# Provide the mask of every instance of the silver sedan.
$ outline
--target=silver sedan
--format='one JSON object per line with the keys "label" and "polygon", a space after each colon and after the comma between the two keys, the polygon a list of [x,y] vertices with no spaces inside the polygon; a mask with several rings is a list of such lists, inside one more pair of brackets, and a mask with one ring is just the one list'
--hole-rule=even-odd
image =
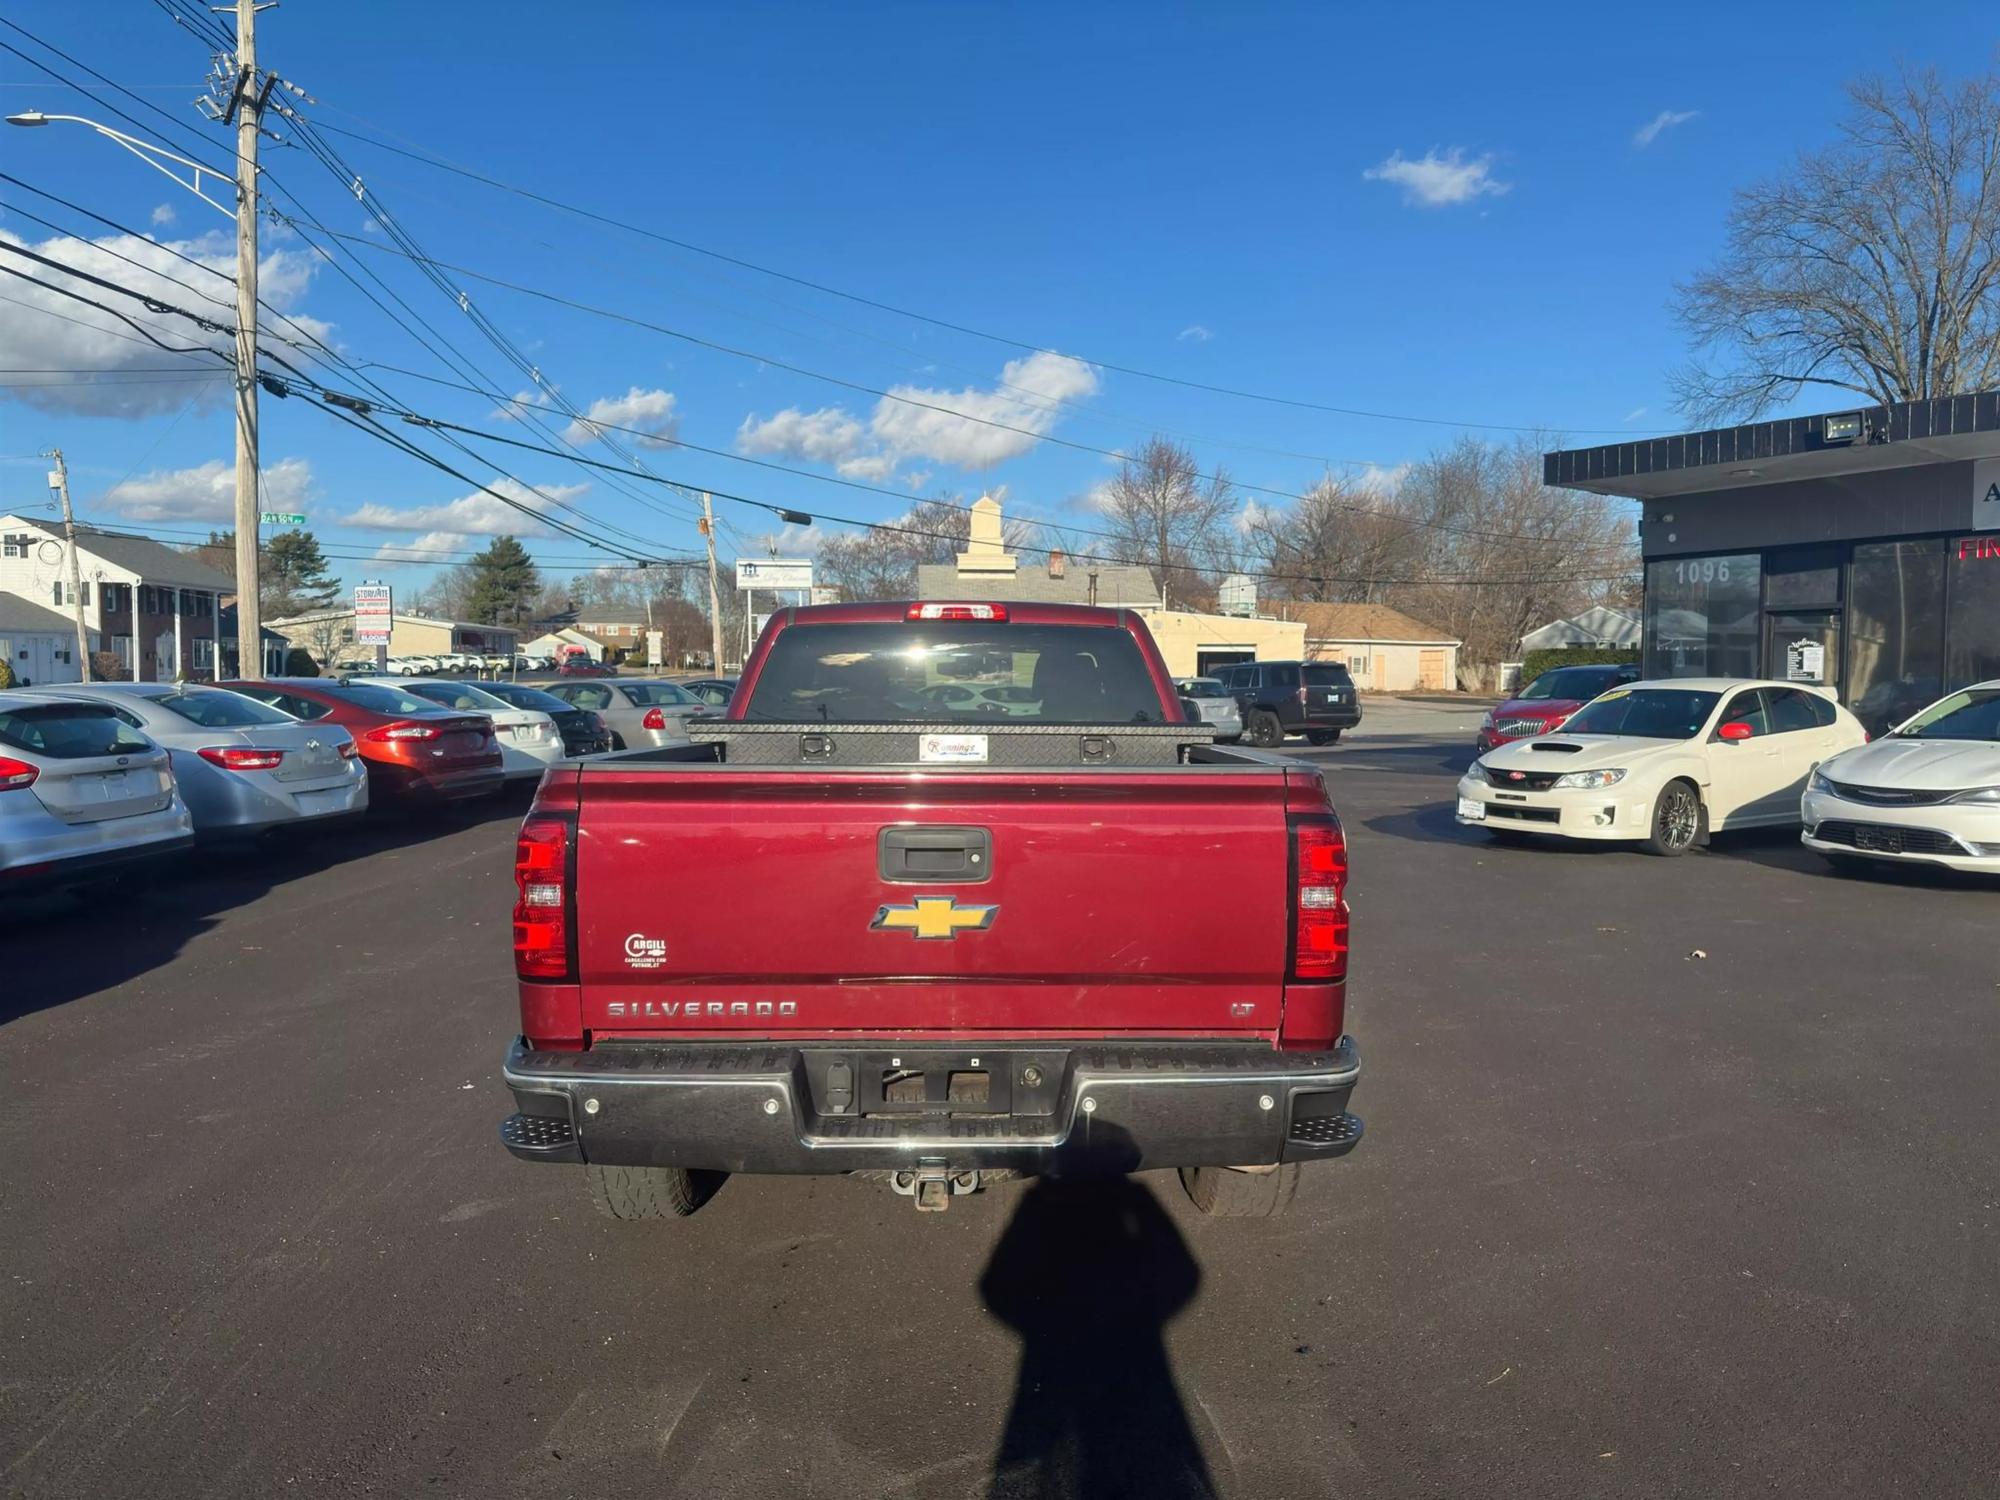
{"label": "silver sedan", "polygon": [[306,723],[241,694],[209,687],[123,682],[26,689],[38,698],[100,704],[170,754],[173,774],[199,836],[236,835],[360,813],[368,806],[366,769],[347,730],[331,723]]}
{"label": "silver sedan", "polygon": [[720,711],[713,709],[678,684],[663,680],[620,678],[578,678],[540,684],[543,690],[577,708],[597,712],[612,733],[614,749],[662,747],[689,743],[688,723],[720,718]]}
{"label": "silver sedan", "polygon": [[1175,685],[1181,696],[1194,703],[1203,722],[1212,726],[1217,740],[1232,741],[1242,738],[1243,726],[1240,708],[1234,696],[1217,680],[1210,678],[1184,679]]}

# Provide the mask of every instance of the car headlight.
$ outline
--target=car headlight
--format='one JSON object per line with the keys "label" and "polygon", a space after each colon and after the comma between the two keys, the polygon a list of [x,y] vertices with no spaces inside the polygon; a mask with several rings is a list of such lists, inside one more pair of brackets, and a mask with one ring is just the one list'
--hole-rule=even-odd
{"label": "car headlight", "polygon": [[1555,789],[1594,789],[1612,786],[1621,781],[1627,773],[1623,768],[1568,773],[1560,776],[1553,785]]}
{"label": "car headlight", "polygon": [[1479,782],[1490,782],[1491,778],[1482,762],[1476,760],[1469,767],[1465,774],[1467,779]]}
{"label": "car headlight", "polygon": [[1809,791],[1829,795],[1837,796],[1838,792],[1834,783],[1824,775],[1822,771],[1816,768],[1812,773],[1809,780]]}
{"label": "car headlight", "polygon": [[1970,804],[1990,806],[2000,806],[2000,787],[1973,788],[1955,794],[1944,800],[1954,804]]}
{"label": "car headlight", "polygon": [[1496,713],[1493,709],[1486,712],[1482,721],[1482,727],[1487,728],[1492,728],[1496,722]]}

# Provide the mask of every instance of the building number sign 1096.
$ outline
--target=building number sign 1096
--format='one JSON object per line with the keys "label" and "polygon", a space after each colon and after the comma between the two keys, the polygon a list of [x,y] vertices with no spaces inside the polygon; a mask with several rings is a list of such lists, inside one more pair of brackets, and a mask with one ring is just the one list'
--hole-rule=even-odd
{"label": "building number sign 1096", "polygon": [[1731,577],[1729,559],[1710,558],[1685,561],[1676,564],[1675,575],[1676,583],[1697,585],[1729,581]]}

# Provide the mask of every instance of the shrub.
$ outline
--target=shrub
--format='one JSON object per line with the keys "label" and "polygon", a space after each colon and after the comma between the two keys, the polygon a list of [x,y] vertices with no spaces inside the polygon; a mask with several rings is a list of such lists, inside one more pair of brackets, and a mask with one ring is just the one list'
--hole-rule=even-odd
{"label": "shrub", "polygon": [[1640,658],[1638,649],[1633,647],[1597,646],[1573,646],[1532,650],[1524,656],[1516,692],[1524,688],[1544,672],[1561,667],[1604,664],[1636,664]]}
{"label": "shrub", "polygon": [[94,680],[101,681],[120,681],[129,680],[129,673],[118,656],[111,652],[99,651],[91,654],[91,673]]}
{"label": "shrub", "polygon": [[318,665],[310,652],[302,647],[290,647],[286,653],[284,667],[284,676],[312,678],[319,676],[320,672]]}
{"label": "shrub", "polygon": [[4,659],[0,659],[0,691],[15,686],[15,677],[10,663]]}

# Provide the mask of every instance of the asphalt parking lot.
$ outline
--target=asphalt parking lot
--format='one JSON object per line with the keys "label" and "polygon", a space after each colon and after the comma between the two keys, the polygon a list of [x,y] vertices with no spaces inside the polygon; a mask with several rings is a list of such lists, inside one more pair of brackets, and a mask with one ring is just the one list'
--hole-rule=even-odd
{"label": "asphalt parking lot", "polygon": [[1010,1183],[927,1216],[873,1184],[738,1178],[685,1224],[609,1224],[590,1213],[577,1172],[516,1163],[495,1142],[514,1001],[506,933],[513,805],[482,819],[336,833],[289,852],[230,858],[139,895],[13,905],[1,949],[0,1490],[24,1496],[869,1496],[1991,1495],[2000,1483],[2000,961],[1991,938],[2000,891],[1950,877],[1840,878],[1780,834],[1735,839],[1674,862],[1611,849],[1500,848],[1452,823],[1452,794],[1476,717],[1427,705],[1394,705],[1322,753],[1355,850],[1351,1026],[1363,1049],[1363,1147],[1309,1175],[1289,1219],[1203,1221],[1165,1175],[1087,1190]]}

